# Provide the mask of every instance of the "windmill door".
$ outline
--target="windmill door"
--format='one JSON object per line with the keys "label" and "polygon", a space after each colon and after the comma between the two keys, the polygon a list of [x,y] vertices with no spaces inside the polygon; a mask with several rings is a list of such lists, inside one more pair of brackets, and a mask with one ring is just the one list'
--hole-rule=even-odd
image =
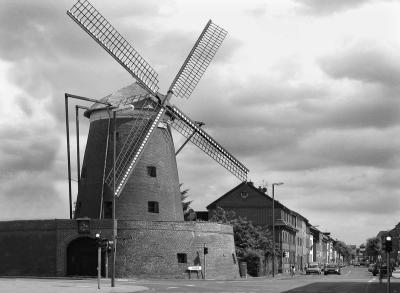
{"label": "windmill door", "polygon": [[[74,240],[69,243],[67,250],[67,275],[72,276],[97,276],[97,264],[98,260],[97,253],[97,245],[95,239],[87,237],[82,237]],[[104,276],[105,271],[105,267],[104,263],[105,259],[105,253],[102,253],[102,275]]]}

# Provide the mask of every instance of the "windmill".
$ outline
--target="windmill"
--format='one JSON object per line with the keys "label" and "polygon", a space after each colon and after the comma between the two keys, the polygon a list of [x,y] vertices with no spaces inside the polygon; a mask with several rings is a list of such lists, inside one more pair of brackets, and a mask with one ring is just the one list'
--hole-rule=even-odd
{"label": "windmill", "polygon": [[[159,92],[157,73],[97,10],[87,0],[83,0],[78,2],[66,13],[125,69],[133,76],[137,84],[126,88],[104,99],[116,109],[125,105],[132,105],[134,109],[127,113],[119,115],[117,126],[121,128],[123,138],[117,150],[118,156],[115,162],[115,181],[110,165],[110,159],[106,153],[104,168],[103,185],[117,197],[121,199],[120,195],[126,193],[126,185],[132,182],[132,177],[138,165],[148,151],[148,158],[158,156],[165,140],[167,144],[173,143],[169,128],[171,126],[243,182],[247,179],[248,169],[201,128],[183,112],[169,102],[173,95],[187,99],[192,93],[225,37],[227,32],[215,24],[210,20],[206,25],[165,95]],[[164,181],[165,185],[174,177],[172,185],[178,186],[176,165],[174,152],[163,155],[164,159],[159,166],[170,165],[168,173]],[[106,110],[100,105],[94,104],[86,114],[92,120],[97,122],[103,118],[103,125],[96,128],[108,129],[110,128],[110,119],[106,124],[107,116],[99,113]],[[78,216],[91,216],[87,208],[99,199],[98,195],[82,196],[78,195],[78,201],[82,209]],[[89,140],[91,134],[89,129],[88,146],[85,153],[88,162],[96,165],[101,156],[91,159],[88,150],[91,144],[95,148],[104,141]],[[180,198],[175,195],[180,192],[174,189],[171,201],[175,201],[169,208],[170,214],[176,213],[180,205]],[[129,200],[119,207],[131,209],[137,207]],[[118,219],[127,214],[132,217],[132,212],[126,211],[118,215]],[[161,220],[178,220],[182,218],[166,217]],[[159,195],[159,199],[165,199],[169,196]],[[85,159],[81,170],[84,174]],[[156,185],[147,180],[147,185]],[[142,194],[151,194],[148,189]],[[86,213],[82,206],[86,202]],[[101,210],[103,198],[102,194],[100,206]],[[136,183],[135,190],[140,189]],[[159,137],[157,142],[150,143]],[[82,191],[83,195],[89,187]],[[147,149],[154,147],[151,152]],[[95,184],[99,186],[97,178]],[[115,183],[115,189],[111,188]]]}

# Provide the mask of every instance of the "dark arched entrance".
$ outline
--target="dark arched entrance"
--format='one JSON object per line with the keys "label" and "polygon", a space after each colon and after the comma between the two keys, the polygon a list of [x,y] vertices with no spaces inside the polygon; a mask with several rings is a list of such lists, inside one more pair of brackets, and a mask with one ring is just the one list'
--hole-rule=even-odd
{"label": "dark arched entrance", "polygon": [[[96,240],[92,238],[86,237],[82,237],[74,240],[69,243],[67,250],[67,275],[86,276],[97,276],[97,265],[98,261]],[[102,276],[104,276],[105,268],[104,262],[105,258],[105,253],[102,253]]]}

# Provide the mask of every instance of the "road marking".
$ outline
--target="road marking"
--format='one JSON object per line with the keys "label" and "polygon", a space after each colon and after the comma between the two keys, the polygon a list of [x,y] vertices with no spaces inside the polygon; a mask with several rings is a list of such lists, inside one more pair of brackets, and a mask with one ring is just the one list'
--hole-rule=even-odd
{"label": "road marking", "polygon": [[167,287],[167,289],[173,289],[178,288],[180,287]]}
{"label": "road marking", "polygon": [[192,284],[187,284],[186,286],[192,287],[196,286]]}

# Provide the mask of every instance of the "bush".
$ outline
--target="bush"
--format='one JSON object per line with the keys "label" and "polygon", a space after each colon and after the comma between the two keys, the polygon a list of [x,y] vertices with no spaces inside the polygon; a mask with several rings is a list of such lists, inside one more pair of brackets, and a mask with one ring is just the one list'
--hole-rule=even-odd
{"label": "bush", "polygon": [[252,250],[248,250],[247,252],[246,250],[242,259],[243,261],[247,262],[247,271],[250,276],[256,277],[260,276],[262,265],[262,256],[257,252]]}

